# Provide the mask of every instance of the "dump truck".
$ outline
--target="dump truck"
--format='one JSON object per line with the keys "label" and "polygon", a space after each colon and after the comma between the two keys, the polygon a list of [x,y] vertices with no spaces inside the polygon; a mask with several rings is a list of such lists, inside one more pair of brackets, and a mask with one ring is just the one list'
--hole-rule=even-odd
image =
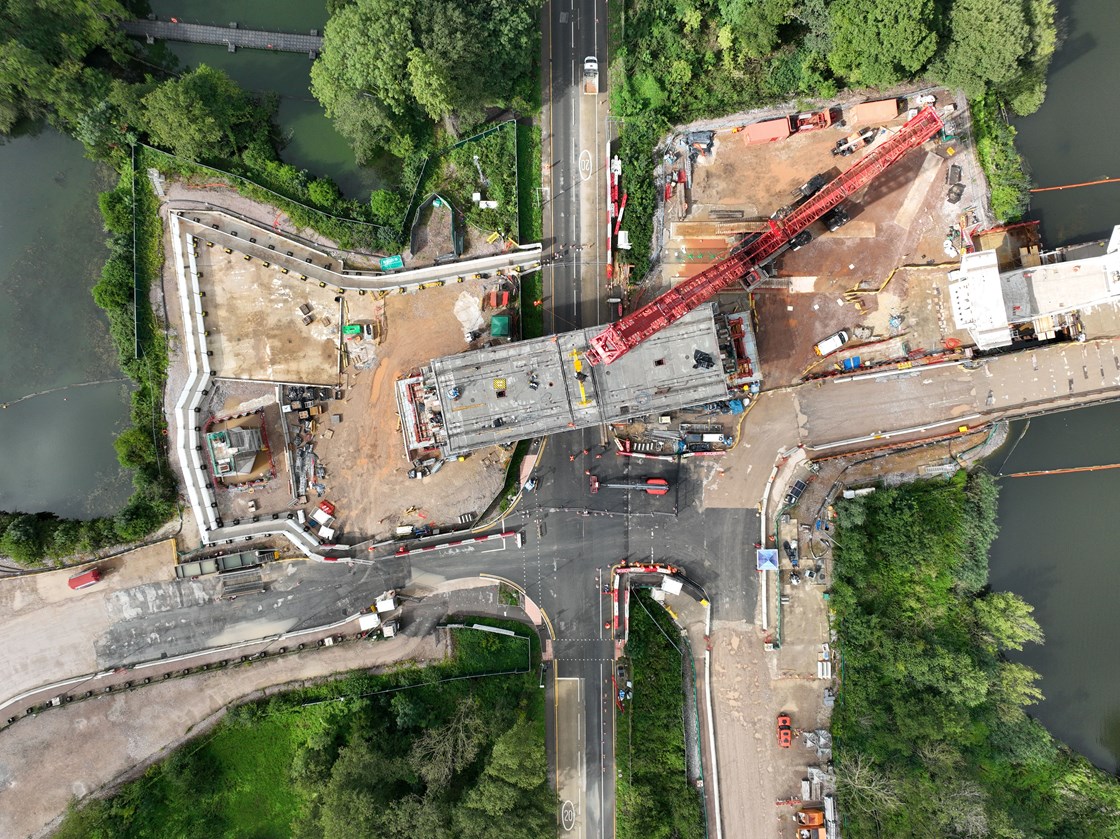
{"label": "dump truck", "polygon": [[599,74],[597,58],[592,55],[584,59],[583,80],[583,92],[586,94],[597,94],[599,91]]}

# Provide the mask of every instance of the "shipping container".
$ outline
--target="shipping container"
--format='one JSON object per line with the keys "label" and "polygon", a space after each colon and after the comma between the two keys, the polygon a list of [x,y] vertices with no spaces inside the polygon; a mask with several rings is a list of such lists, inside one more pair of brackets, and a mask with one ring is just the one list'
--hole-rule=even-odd
{"label": "shipping container", "polygon": [[781,140],[787,138],[791,132],[788,118],[781,118],[754,123],[746,126],[743,130],[744,142],[748,144],[757,144]]}
{"label": "shipping container", "polygon": [[899,113],[898,99],[888,99],[862,103],[853,107],[850,116],[851,124],[872,125],[889,122],[897,118]]}

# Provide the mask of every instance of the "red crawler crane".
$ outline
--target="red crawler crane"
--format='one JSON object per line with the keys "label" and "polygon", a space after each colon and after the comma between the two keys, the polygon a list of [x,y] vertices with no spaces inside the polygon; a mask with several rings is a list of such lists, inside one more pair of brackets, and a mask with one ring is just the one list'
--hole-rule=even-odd
{"label": "red crawler crane", "polygon": [[748,277],[748,288],[761,280],[755,270],[796,235],[873,180],[910,151],[922,145],[942,128],[942,120],[933,108],[928,106],[923,108],[892,137],[783,218],[769,220],[769,230],[740,247],[727,258],[666,292],[650,303],[609,326],[593,338],[585,359],[592,364],[610,364],[649,337],[682,317],[740,278]]}

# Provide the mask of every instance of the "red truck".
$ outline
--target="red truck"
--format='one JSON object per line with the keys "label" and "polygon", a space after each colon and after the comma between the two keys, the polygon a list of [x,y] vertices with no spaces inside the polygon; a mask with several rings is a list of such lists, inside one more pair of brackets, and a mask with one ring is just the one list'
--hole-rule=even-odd
{"label": "red truck", "polygon": [[72,577],[68,581],[69,587],[74,590],[80,590],[94,585],[100,581],[102,577],[100,570],[96,567],[90,569],[83,573]]}

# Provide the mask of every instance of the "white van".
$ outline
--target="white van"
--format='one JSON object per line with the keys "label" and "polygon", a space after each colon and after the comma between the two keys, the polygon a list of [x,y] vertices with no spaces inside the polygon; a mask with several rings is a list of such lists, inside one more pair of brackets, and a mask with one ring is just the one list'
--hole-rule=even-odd
{"label": "white van", "polygon": [[817,343],[814,347],[814,351],[817,355],[822,357],[830,355],[840,349],[849,339],[849,334],[846,330],[841,330]]}

